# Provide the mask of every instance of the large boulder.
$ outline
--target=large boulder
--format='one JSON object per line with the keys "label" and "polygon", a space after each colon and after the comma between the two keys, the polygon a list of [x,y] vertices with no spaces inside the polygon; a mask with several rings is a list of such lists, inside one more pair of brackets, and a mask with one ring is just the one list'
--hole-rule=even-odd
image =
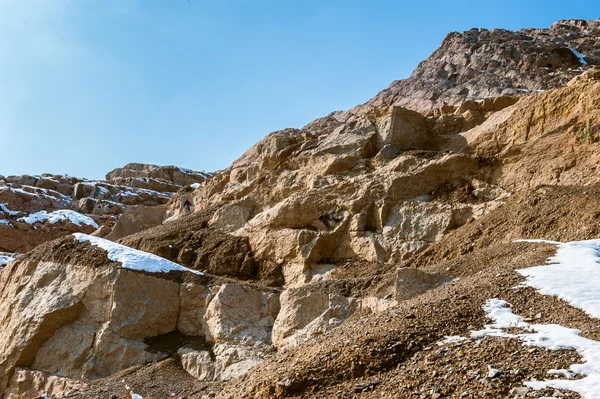
{"label": "large boulder", "polygon": [[3,326],[0,336],[2,348],[0,352],[0,390],[5,391],[16,368],[27,368],[59,377],[80,378],[95,378],[107,376],[130,366],[164,358],[169,352],[152,350],[143,339],[160,336],[176,331],[179,308],[179,283],[160,274],[150,274],[123,268],[119,262],[111,261],[104,250],[86,243],[80,243],[72,236],[47,244],[19,259],[8,264],[0,276],[0,316]]}
{"label": "large boulder", "polygon": [[77,379],[89,380],[107,377],[127,368],[164,359],[179,351],[182,365],[198,378],[213,381],[229,379],[242,374],[255,365],[263,361],[270,351],[272,327],[279,311],[278,292],[246,284],[229,283],[209,278],[164,259],[92,236],[76,235],[46,243],[25,255],[6,264],[0,274],[0,318],[3,328],[0,332],[0,397],[23,397],[35,391],[35,395],[58,393],[77,385]]}

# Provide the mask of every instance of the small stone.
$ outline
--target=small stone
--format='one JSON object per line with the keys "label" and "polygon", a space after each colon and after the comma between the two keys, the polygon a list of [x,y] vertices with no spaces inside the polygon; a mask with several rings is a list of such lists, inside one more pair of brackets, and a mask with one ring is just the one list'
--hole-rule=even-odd
{"label": "small stone", "polygon": [[517,397],[525,397],[529,391],[529,388],[527,387],[514,387],[509,393],[510,396],[512,397],[516,396]]}
{"label": "small stone", "polygon": [[495,378],[502,373],[501,372],[499,369],[496,369],[488,365],[488,377],[491,378]]}

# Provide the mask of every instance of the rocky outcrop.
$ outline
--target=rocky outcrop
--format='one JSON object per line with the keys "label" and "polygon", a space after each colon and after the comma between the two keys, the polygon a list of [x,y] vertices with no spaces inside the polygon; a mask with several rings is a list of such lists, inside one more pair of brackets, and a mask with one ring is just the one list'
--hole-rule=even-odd
{"label": "rocky outcrop", "polygon": [[[4,391],[17,367],[24,367],[59,377],[80,378],[96,378],[108,375],[133,365],[159,359],[166,355],[148,349],[143,339],[169,333],[175,330],[179,305],[178,284],[172,281],[119,268],[117,263],[110,261],[102,250],[76,243],[74,239],[68,238],[53,243],[40,250],[9,264],[0,276],[1,296],[0,318],[4,327],[0,336],[3,348],[0,357],[1,372],[0,389]],[[135,308],[135,315],[129,312]]]}
{"label": "rocky outcrop", "polygon": [[466,99],[476,100],[504,96],[517,96],[564,86],[575,76],[581,73],[587,66],[600,64],[600,52],[597,46],[597,38],[600,32],[600,21],[567,20],[557,22],[547,29],[523,29],[518,31],[474,29],[462,33],[454,32],[449,34],[438,49],[426,60],[422,62],[408,79],[393,82],[388,89],[384,90],[364,105],[353,109],[349,113],[363,112],[370,107],[397,105],[424,112],[446,105],[460,105]]}
{"label": "rocky outcrop", "polygon": [[[429,149],[441,145],[428,127],[432,124],[424,117],[412,112],[392,108],[375,112],[355,122],[341,124],[328,135],[287,130],[272,134],[256,145],[230,167],[191,193],[180,192],[169,205],[168,215],[174,220],[184,214],[181,195],[193,203],[195,213],[216,206],[208,225],[248,239],[256,259],[267,269],[281,268],[286,285],[300,285],[311,281],[313,269],[320,263],[336,263],[348,258],[391,263],[404,259],[440,238],[445,232],[487,212],[500,204],[505,191],[486,182],[485,171],[480,168],[480,160],[468,154],[448,154],[432,150],[406,151],[418,142],[402,138],[421,135],[421,145]],[[450,192],[463,192],[452,197]]]}
{"label": "rocky outcrop", "polygon": [[92,233],[98,226],[94,219],[81,215],[75,211],[75,205],[69,197],[50,189],[28,186],[17,188],[10,186],[0,187],[0,251],[17,252],[23,253],[29,251],[40,243],[76,232]]}
{"label": "rocky outcrop", "polygon": [[147,189],[164,192],[173,192],[177,191],[183,187],[196,183],[201,183],[211,176],[211,174],[203,171],[196,171],[175,166],[161,166],[149,164],[131,163],[121,168],[114,169],[106,175],[106,180],[110,183],[117,185],[122,185]]}
{"label": "rocky outcrop", "polygon": [[[93,181],[67,176],[45,174],[38,176],[0,176],[0,250],[26,252],[44,242],[76,232],[90,233],[96,228],[100,228],[97,234],[114,240],[160,224],[163,220],[165,206],[175,191],[180,190],[182,186],[204,181],[211,174],[174,167],[160,167],[155,165],[131,164],[127,168],[114,171],[109,175],[114,176],[113,183],[105,181]],[[69,218],[64,218],[58,223],[35,217],[38,212],[50,213],[65,210],[80,213],[92,218],[93,222],[82,225]],[[36,220],[35,224],[23,220]]]}
{"label": "rocky outcrop", "polygon": [[[163,359],[179,351],[185,368],[194,369],[207,380],[225,380],[239,375],[263,359],[271,341],[271,330],[279,308],[278,294],[258,287],[215,281],[192,273],[170,272],[156,272],[152,262],[158,261],[140,252],[133,253],[131,260],[135,265],[129,265],[125,247],[117,251],[120,261],[113,261],[115,255],[80,239],[66,237],[42,246],[8,265],[0,274],[0,318],[4,326],[0,334],[0,342],[3,348],[0,352],[0,390],[16,398],[31,390],[50,389],[57,384],[63,389],[75,379],[95,379],[108,376],[129,367]],[[255,353],[249,360],[248,353]]]}
{"label": "rocky outcrop", "polygon": [[251,368],[262,362],[268,354],[271,343],[271,331],[279,310],[279,301],[278,294],[274,292],[263,291],[254,287],[235,284],[225,284],[220,286],[206,308],[204,317],[208,340],[214,344],[211,350],[199,350],[191,346],[183,346],[178,352],[181,357],[182,366],[192,375],[204,381],[225,381],[242,375]]}

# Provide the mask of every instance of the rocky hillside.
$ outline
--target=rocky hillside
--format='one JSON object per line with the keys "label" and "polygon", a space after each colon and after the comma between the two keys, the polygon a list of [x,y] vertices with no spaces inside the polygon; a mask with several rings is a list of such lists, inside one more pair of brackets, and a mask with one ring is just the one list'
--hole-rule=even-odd
{"label": "rocky hillside", "polygon": [[92,233],[98,230],[95,235],[106,236],[115,239],[162,223],[166,205],[175,192],[186,186],[198,184],[204,181],[211,174],[170,166],[162,166],[139,164],[130,164],[121,169],[117,169],[109,173],[106,181],[95,181],[67,176],[44,174],[40,176],[0,176],[0,250],[16,253],[24,253],[44,242],[76,232]]}
{"label": "rocky hillside", "polygon": [[579,74],[587,65],[600,65],[600,21],[565,20],[556,22],[549,29],[523,29],[518,31],[474,29],[462,33],[454,32],[448,35],[440,47],[426,60],[422,62],[408,79],[395,82],[364,105],[355,109],[351,113],[374,106],[397,105],[423,112],[446,105],[458,105],[466,99],[477,100],[502,96],[518,96],[564,86],[571,79]]}
{"label": "rocky hillside", "polygon": [[[600,397],[599,293],[600,233],[600,176],[595,172],[600,158],[600,76],[599,21],[560,21],[548,29],[473,31],[450,34],[435,53],[406,80],[397,82],[363,105],[313,121],[302,129],[287,129],[269,134],[223,171],[207,174],[171,167],[131,164],[109,173],[103,183],[49,176],[5,178],[0,198],[21,198],[0,200],[7,239],[0,238],[0,251],[25,252],[21,257],[0,253],[0,342],[0,392],[4,398],[215,398],[489,398]],[[17,234],[19,224],[39,218],[42,211],[46,218]],[[102,209],[121,208],[119,219]],[[31,240],[25,251],[13,246]],[[24,192],[37,197],[27,202]]]}

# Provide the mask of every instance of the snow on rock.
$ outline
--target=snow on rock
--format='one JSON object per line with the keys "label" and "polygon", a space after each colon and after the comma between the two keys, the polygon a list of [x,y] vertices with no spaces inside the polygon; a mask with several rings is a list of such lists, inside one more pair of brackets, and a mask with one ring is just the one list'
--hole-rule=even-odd
{"label": "snow on rock", "polygon": [[15,216],[20,214],[20,212],[16,211],[9,210],[6,203],[0,203],[0,211],[7,214],[11,216]]}
{"label": "snow on rock", "polygon": [[202,185],[199,183],[194,183],[190,185],[191,188],[195,190],[196,189],[200,187]]}
{"label": "snow on rock", "polygon": [[520,270],[517,271],[528,279],[523,284],[535,288],[542,294],[556,296],[581,309],[594,318],[600,318],[600,239],[593,240],[562,243],[549,242],[558,245],[557,254],[549,259],[549,264]]}
{"label": "snow on rock", "polygon": [[[578,351],[584,363],[571,365],[569,370],[548,370],[549,374],[560,374],[570,379],[558,379],[539,381],[525,381],[524,384],[532,389],[539,390],[550,388],[568,390],[579,393],[583,399],[595,399],[600,398],[600,342],[585,338],[580,336],[581,330],[567,328],[556,324],[527,324],[522,317],[514,314],[505,301],[494,298],[487,301],[483,307],[488,318],[492,319],[494,323],[490,325],[486,325],[484,330],[471,332],[471,337],[481,338],[487,335],[499,337],[517,338],[523,341],[525,345],[545,348],[549,350],[565,349]],[[502,330],[508,328],[518,328],[526,331],[518,334],[508,334]],[[581,375],[585,378],[573,380],[569,377],[573,375]]]}
{"label": "snow on rock", "polygon": [[141,271],[157,273],[167,273],[173,271],[189,272],[202,275],[201,272],[187,268],[153,254],[141,251],[104,239],[81,233],[74,233],[75,238],[80,242],[89,242],[93,245],[105,250],[108,254],[108,259],[120,262],[124,268]]}
{"label": "snow on rock", "polygon": [[130,392],[131,396],[131,399],[144,399],[143,397],[137,394],[136,394],[132,391]]}
{"label": "snow on rock", "polygon": [[0,255],[0,266],[3,266],[7,264],[13,260],[15,259],[15,258],[5,255]]}
{"label": "snow on rock", "polygon": [[585,56],[576,50],[572,48],[569,48],[569,49],[578,59],[581,64],[586,66],[590,64],[585,60]]}
{"label": "snow on rock", "polygon": [[95,228],[99,227],[97,223],[91,218],[71,210],[59,210],[49,213],[46,211],[42,211],[30,214],[27,216],[19,218],[18,220],[29,224],[33,224],[37,222],[43,222],[48,221],[51,225],[61,221],[69,221],[78,226],[85,225],[89,225]]}

